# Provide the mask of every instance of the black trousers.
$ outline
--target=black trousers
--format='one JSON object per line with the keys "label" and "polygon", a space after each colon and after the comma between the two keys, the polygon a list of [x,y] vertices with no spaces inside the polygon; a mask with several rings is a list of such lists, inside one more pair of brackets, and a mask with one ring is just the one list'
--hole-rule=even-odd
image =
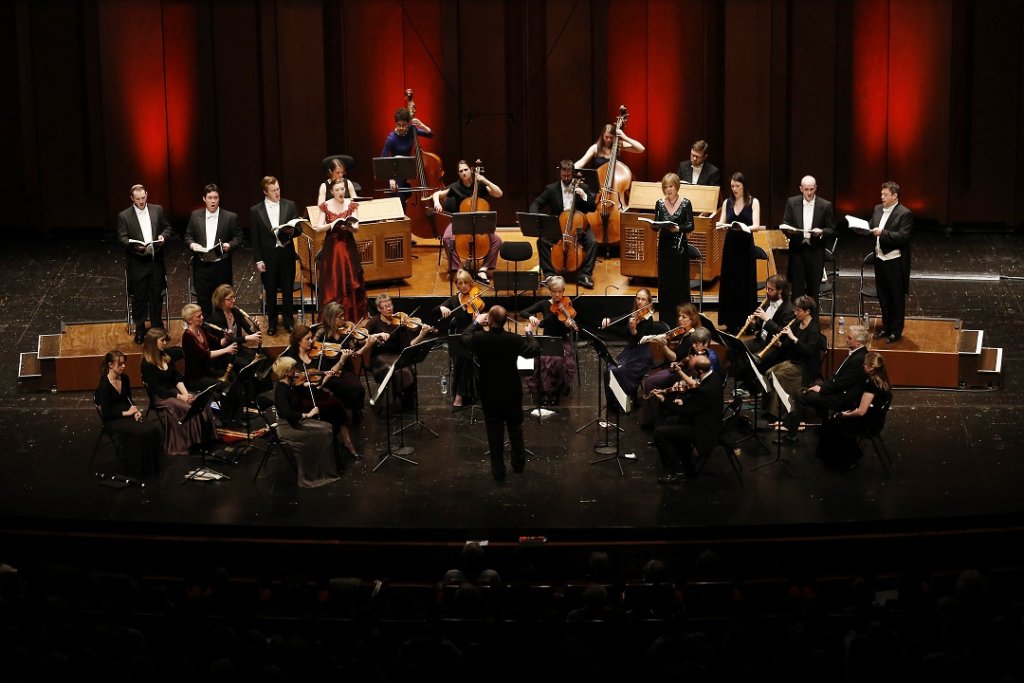
{"label": "black trousers", "polygon": [[882,317],[883,328],[896,335],[901,335],[904,329],[906,292],[902,257],[885,261],[875,259],[875,274],[877,291]]}
{"label": "black trousers", "polygon": [[[592,231],[588,229],[581,234],[580,243],[584,252],[583,260],[578,271],[581,275],[592,277],[596,261],[598,246]],[[552,248],[556,244],[542,239],[537,240],[538,259],[543,277],[562,274],[555,270],[552,264],[551,255]]]}
{"label": "black trousers", "polygon": [[164,327],[162,307],[162,294],[166,287],[166,278],[163,268],[154,267],[147,271],[133,273],[129,268],[129,292],[132,299],[132,319],[137,331],[145,331],[145,324],[148,315],[152,327]]}
{"label": "black trousers", "polygon": [[490,456],[492,473],[497,477],[502,477],[507,473],[504,461],[504,434],[507,427],[511,450],[511,465],[516,472],[521,471],[525,465],[525,446],[523,436],[523,413],[522,406],[512,406],[502,407],[483,407]]}
{"label": "black trousers", "polygon": [[690,476],[694,476],[694,467],[691,455],[694,443],[695,430],[692,425],[675,422],[668,422],[654,429],[654,439],[662,463],[666,470],[672,473],[684,473]]}
{"label": "black trousers", "polygon": [[232,285],[232,265],[230,256],[225,256],[218,262],[207,262],[196,259],[193,268],[194,286],[198,303],[202,309],[205,318],[210,318],[213,308],[211,299],[214,291],[221,284]]}
{"label": "black trousers", "polygon": [[789,261],[788,272],[791,288],[791,297],[794,301],[798,297],[805,294],[814,298],[817,303],[819,297],[824,264],[824,245],[816,246],[812,244],[804,244],[802,242],[797,245],[791,245],[788,254]]}
{"label": "black trousers", "polygon": [[[264,262],[266,269],[261,275],[265,296],[267,314],[269,326],[276,326],[277,316],[280,311],[284,324],[291,325],[294,317],[293,298],[293,293],[296,269],[296,261],[294,249],[289,241],[288,247],[274,248],[271,257]],[[281,291],[281,304],[279,309],[277,301],[277,291]]]}

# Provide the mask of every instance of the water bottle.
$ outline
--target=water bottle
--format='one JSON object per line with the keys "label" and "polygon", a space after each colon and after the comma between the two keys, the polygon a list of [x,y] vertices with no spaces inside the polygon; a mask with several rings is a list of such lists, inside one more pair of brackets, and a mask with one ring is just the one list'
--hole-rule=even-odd
{"label": "water bottle", "polygon": [[445,396],[448,392],[449,378],[447,374],[442,374],[440,378],[440,386],[441,394]]}
{"label": "water bottle", "polygon": [[838,334],[845,334],[845,317],[841,315],[838,319]]}

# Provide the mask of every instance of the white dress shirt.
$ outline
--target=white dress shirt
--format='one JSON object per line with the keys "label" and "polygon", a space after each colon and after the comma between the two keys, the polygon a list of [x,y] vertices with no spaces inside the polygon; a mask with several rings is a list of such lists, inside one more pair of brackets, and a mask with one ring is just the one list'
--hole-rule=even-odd
{"label": "white dress shirt", "polygon": [[136,207],[134,207],[139,224],[141,229],[143,242],[149,243],[153,241],[152,225],[147,203],[147,206],[141,210]]}
{"label": "white dress shirt", "polygon": [[[875,252],[876,258],[883,261],[892,260],[900,257],[902,252],[897,248],[887,252],[883,252],[880,245],[880,236],[876,238]],[[883,208],[883,213],[880,221],[879,228],[884,228],[893,210],[898,205],[898,201],[888,208]]]}

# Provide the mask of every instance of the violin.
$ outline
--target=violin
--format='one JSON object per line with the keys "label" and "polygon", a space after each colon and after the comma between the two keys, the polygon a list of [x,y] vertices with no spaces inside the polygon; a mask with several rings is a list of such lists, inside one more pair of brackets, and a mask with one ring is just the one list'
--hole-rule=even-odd
{"label": "violin", "polygon": [[[402,311],[393,315],[390,320],[390,324],[395,326],[404,327],[411,329],[419,329],[425,326],[424,325],[421,319],[416,317],[412,317]],[[427,326],[428,332],[437,332],[437,329],[431,326]]]}
{"label": "violin", "polygon": [[323,341],[314,341],[308,352],[308,354],[311,359],[322,355],[328,358],[333,358],[346,352],[341,343],[335,343]]}
{"label": "violin", "polygon": [[679,326],[672,329],[665,333],[665,337],[666,341],[670,341],[690,333],[695,329],[691,327],[685,330],[683,326]]}
{"label": "violin", "polygon": [[[364,325],[366,318],[358,323],[354,323],[347,321],[338,329],[340,333],[357,341],[365,341],[369,336],[368,332],[363,325]],[[342,343],[344,345],[344,339]]]}
{"label": "violin", "polygon": [[297,371],[290,379],[291,386],[298,387],[308,385],[312,388],[314,386],[320,386],[326,377],[326,371],[319,370],[314,368],[308,368],[305,370]]}
{"label": "violin", "polygon": [[484,303],[481,297],[481,293],[480,288],[474,285],[467,293],[459,292],[459,303],[462,309],[474,317],[483,311],[484,307]]}

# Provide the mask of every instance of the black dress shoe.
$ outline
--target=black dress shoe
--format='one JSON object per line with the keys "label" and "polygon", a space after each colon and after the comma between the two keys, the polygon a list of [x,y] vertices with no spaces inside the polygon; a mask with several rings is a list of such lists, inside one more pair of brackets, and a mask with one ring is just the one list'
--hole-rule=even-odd
{"label": "black dress shoe", "polygon": [[798,435],[791,433],[788,432],[784,433],[780,433],[776,439],[777,443],[785,445],[795,445],[799,443],[799,439]]}
{"label": "black dress shoe", "polygon": [[293,325],[292,321],[287,321],[283,323],[283,328],[284,328],[286,332],[291,333],[293,330]]}
{"label": "black dress shoe", "polygon": [[901,337],[901,335],[896,333],[890,333],[886,338],[886,342],[890,344],[897,342]]}
{"label": "black dress shoe", "polygon": [[270,336],[275,336],[277,333],[277,327],[275,326],[269,326],[267,330],[267,335]]}
{"label": "black dress shoe", "polygon": [[585,288],[590,289],[594,289],[594,284],[590,276],[584,275],[579,276],[579,285]]}
{"label": "black dress shoe", "polygon": [[134,343],[137,345],[142,345],[144,342],[145,333],[139,333],[137,332],[134,337]]}
{"label": "black dress shoe", "polygon": [[873,338],[880,339],[888,337],[890,334],[889,330],[883,328],[873,334]]}
{"label": "black dress shoe", "polygon": [[659,476],[657,480],[659,484],[669,484],[685,482],[693,478],[685,473],[670,473],[670,474]]}

